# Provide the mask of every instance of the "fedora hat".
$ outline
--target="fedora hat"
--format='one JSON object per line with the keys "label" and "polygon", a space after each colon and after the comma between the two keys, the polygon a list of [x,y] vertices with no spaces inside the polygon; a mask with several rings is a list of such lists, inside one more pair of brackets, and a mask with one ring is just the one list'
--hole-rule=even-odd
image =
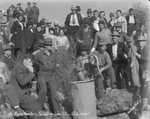
{"label": "fedora hat", "polygon": [[145,37],[142,35],[140,35],[137,40],[139,41],[137,42],[146,41]]}
{"label": "fedora hat", "polygon": [[8,44],[4,44],[3,47],[3,51],[12,50],[13,48]]}
{"label": "fedora hat", "polygon": [[92,9],[90,8],[88,8],[87,11],[87,13],[92,13]]}
{"label": "fedora hat", "polygon": [[73,5],[71,6],[71,10],[77,10],[77,7]]}
{"label": "fedora hat", "polygon": [[53,45],[52,38],[45,38],[44,45]]}
{"label": "fedora hat", "polygon": [[116,31],[115,30],[111,36],[115,36],[120,37],[120,36],[119,32]]}

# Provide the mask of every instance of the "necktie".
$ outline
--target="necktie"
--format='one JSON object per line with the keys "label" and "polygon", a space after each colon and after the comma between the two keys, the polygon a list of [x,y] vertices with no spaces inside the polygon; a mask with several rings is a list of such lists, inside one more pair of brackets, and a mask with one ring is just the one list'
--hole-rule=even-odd
{"label": "necktie", "polygon": [[73,24],[75,24],[76,23],[75,18],[75,14],[73,14]]}

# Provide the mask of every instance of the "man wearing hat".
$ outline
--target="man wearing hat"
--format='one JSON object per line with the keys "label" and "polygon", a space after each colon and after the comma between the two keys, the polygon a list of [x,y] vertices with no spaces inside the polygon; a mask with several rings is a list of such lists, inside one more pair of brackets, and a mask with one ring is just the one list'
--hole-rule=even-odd
{"label": "man wearing hat", "polygon": [[16,9],[18,12],[23,13],[24,13],[24,11],[21,6],[21,3],[18,3]]}
{"label": "man wearing hat", "polygon": [[[98,60],[98,62],[94,57],[94,62],[91,62],[92,66],[93,65],[92,69],[94,77],[96,78],[95,81],[96,92],[96,96],[98,100],[102,97],[104,89],[105,88],[105,89],[108,88],[114,88],[114,84],[116,81],[114,71],[112,67],[112,63],[111,59],[109,55],[106,51],[107,46],[106,48],[106,46],[107,44],[105,40],[104,39],[100,41],[99,40],[97,47],[97,51],[92,52],[97,56]],[[103,82],[104,84],[103,80],[107,82],[107,86],[105,87],[104,88]],[[102,73],[103,77],[104,75],[104,79],[102,79],[102,78],[99,74],[99,72]],[[100,72],[97,67],[97,63],[99,63],[99,64]]]}
{"label": "man wearing hat", "polygon": [[31,19],[31,2],[27,2],[27,6],[28,6],[25,10],[25,15],[27,16],[27,20],[30,21]]}
{"label": "man wearing hat", "polygon": [[77,10],[77,12],[79,15],[80,13],[83,20],[85,17],[85,15],[81,13],[81,9],[80,6],[76,6]]}
{"label": "man wearing hat", "polygon": [[90,8],[88,8],[86,14],[87,12],[87,17],[85,18],[88,18],[91,22],[92,16],[92,9]]}
{"label": "man wearing hat", "polygon": [[[44,44],[44,50],[39,52],[35,54],[35,60],[39,63],[40,69],[39,73],[38,74],[38,79],[39,87],[38,100],[42,106],[44,105],[47,93],[47,89],[50,89],[50,94],[52,94],[47,96],[52,99],[52,104],[54,111],[54,113],[60,113],[60,109],[57,99],[56,95],[57,93],[57,86],[55,78],[55,73],[57,72],[55,72],[57,61],[56,54],[53,50],[52,43],[52,39],[50,38],[46,38]],[[51,105],[50,103],[49,105]]]}
{"label": "man wearing hat", "polygon": [[[89,47],[89,52],[91,50],[93,42],[93,34],[94,36],[93,30],[90,25],[90,23],[89,19],[85,18],[83,22],[84,23],[83,27],[81,27],[78,31],[76,35],[76,38],[78,42],[77,54],[79,50],[80,53],[80,48],[82,45],[83,44]],[[79,56],[79,55],[80,54],[76,55]]]}
{"label": "man wearing hat", "polygon": [[127,32],[128,36],[131,36],[133,31],[136,30],[136,17],[134,15],[134,10],[135,9],[131,8],[129,10],[129,15],[126,16],[127,26]]}
{"label": "man wearing hat", "polygon": [[0,61],[4,62],[7,66],[9,70],[9,71],[13,71],[12,70],[14,67],[15,63],[14,62],[14,58],[12,56],[12,49],[14,49],[10,46],[8,45],[10,44],[4,44],[3,47],[3,54],[0,59]]}
{"label": "man wearing hat", "polygon": [[127,22],[125,17],[123,16],[122,15],[122,11],[121,10],[117,10],[116,13],[117,16],[115,22],[121,22],[122,24],[121,28],[123,32],[127,33]]}
{"label": "man wearing hat", "polygon": [[69,36],[73,38],[75,41],[74,37],[76,33],[82,24],[82,19],[81,14],[77,13],[77,9],[76,6],[72,5],[71,8],[72,13],[71,11],[71,13],[67,15],[65,22],[65,27],[67,28]]}
{"label": "man wearing hat", "polygon": [[36,22],[37,24],[39,16],[40,12],[39,14],[39,8],[35,5],[38,3],[34,2],[33,1],[33,5],[30,10],[31,10],[31,15],[33,22]]}
{"label": "man wearing hat", "polygon": [[120,22],[118,22],[114,24],[114,27],[115,31],[119,32],[120,36],[119,42],[126,42],[128,37],[127,34],[128,33],[123,32],[122,29],[122,23]]}
{"label": "man wearing hat", "polygon": [[83,81],[90,78],[90,74],[89,59],[88,55],[89,47],[87,45],[83,44],[82,43],[80,50],[80,56],[77,58],[76,63],[75,69],[78,73],[78,79],[81,81]]}
{"label": "man wearing hat", "polygon": [[54,24],[54,28],[55,30],[54,35],[58,36],[59,34],[59,28],[60,30],[58,21],[55,21]]}
{"label": "man wearing hat", "polygon": [[112,12],[110,12],[110,16],[109,14],[110,19],[107,25],[108,29],[109,27],[110,30],[112,34],[114,30],[115,18],[115,14]]}
{"label": "man wearing hat", "polygon": [[99,25],[100,31],[99,31],[95,34],[95,38],[93,47],[91,51],[92,52],[96,49],[97,45],[97,43],[103,39],[105,39],[105,41],[107,44],[111,44],[112,43],[111,38],[111,31],[107,28],[105,28],[105,22],[103,21],[99,21]]}
{"label": "man wearing hat", "polygon": [[[123,88],[127,88],[128,84],[127,86],[127,82],[124,81],[127,81],[126,72],[125,70],[127,65],[128,50],[124,43],[123,42],[119,42],[120,36],[120,34],[116,31],[114,31],[112,35],[112,44],[109,44],[107,47],[107,51],[109,54],[111,58],[113,67],[115,71],[116,80],[117,86],[117,88],[121,89]],[[120,75],[121,73],[122,77]]]}

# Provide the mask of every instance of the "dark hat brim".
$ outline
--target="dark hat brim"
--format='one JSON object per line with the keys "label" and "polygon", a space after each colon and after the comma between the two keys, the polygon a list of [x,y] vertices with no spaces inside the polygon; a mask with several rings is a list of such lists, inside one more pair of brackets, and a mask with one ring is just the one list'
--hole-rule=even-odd
{"label": "dark hat brim", "polygon": [[120,35],[112,35],[110,36],[115,36],[120,37]]}

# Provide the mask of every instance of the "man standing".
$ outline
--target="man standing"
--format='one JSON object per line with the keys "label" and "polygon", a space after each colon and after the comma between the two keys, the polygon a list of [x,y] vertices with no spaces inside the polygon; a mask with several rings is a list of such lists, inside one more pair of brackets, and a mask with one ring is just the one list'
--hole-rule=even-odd
{"label": "man standing", "polygon": [[115,20],[115,16],[113,12],[111,12],[109,16],[110,18],[110,19],[107,25],[108,25],[109,30],[110,28],[111,33],[113,33],[114,29]]}
{"label": "man standing", "polygon": [[39,9],[36,5],[38,4],[35,2],[33,2],[33,7],[31,7],[31,14],[33,22],[37,23],[38,22],[39,14]]}
{"label": "man standing", "polygon": [[68,32],[69,35],[73,38],[75,38],[75,35],[78,30],[82,24],[82,19],[81,14],[77,13],[77,9],[76,6],[72,6],[71,9],[72,12],[71,13],[67,15],[65,22],[65,27],[67,28]]}
{"label": "man standing", "polygon": [[126,42],[128,37],[127,34],[128,33],[123,32],[122,29],[122,23],[120,22],[118,22],[114,24],[114,30],[118,32],[120,35],[119,43],[120,42]]}
{"label": "man standing", "polygon": [[134,10],[135,9],[131,8],[129,10],[129,14],[130,15],[126,16],[127,26],[127,32],[128,36],[131,36],[133,31],[136,30],[136,17],[134,15]]}
{"label": "man standing", "polygon": [[27,6],[29,6],[25,9],[25,13],[27,17],[27,19],[28,23],[31,19],[31,3],[29,2],[27,2]]}
{"label": "man standing", "polygon": [[95,38],[93,47],[91,51],[92,52],[96,49],[97,45],[97,43],[103,39],[105,39],[105,41],[107,44],[111,44],[112,40],[111,42],[111,31],[109,29],[105,28],[105,22],[104,21],[100,21],[99,23],[100,31],[95,34]]}
{"label": "man standing", "polygon": [[123,88],[127,88],[128,84],[127,83],[126,71],[125,71],[127,64],[127,56],[128,52],[127,48],[123,42],[119,42],[120,36],[120,34],[118,32],[114,31],[112,35],[112,38],[113,44],[109,44],[107,47],[107,50],[111,58],[114,70],[115,70],[115,74],[116,78],[117,88],[121,89]]}
{"label": "man standing", "polygon": [[[48,95],[48,98],[51,98],[53,106],[54,112],[55,113],[60,113],[60,109],[56,94],[57,94],[57,86],[55,78],[55,72],[57,60],[56,58],[56,54],[57,53],[53,52],[52,43],[52,39],[48,38],[50,39],[45,39],[44,48],[44,50],[39,52],[35,54],[35,60],[39,63],[40,69],[38,76],[39,90],[38,88],[39,92],[38,95],[39,95],[38,99],[41,105],[43,106],[45,102],[47,93],[47,89],[50,89],[50,94],[52,95]],[[50,103],[49,106],[51,105]]]}
{"label": "man standing", "polygon": [[23,13],[24,13],[24,12],[21,6],[21,3],[18,3],[16,9],[18,12]]}
{"label": "man standing", "polygon": [[127,33],[127,22],[125,17],[123,16],[122,15],[122,11],[121,10],[117,10],[116,14],[117,14],[116,20],[116,24],[117,22],[121,22],[122,23],[122,27],[121,27],[123,32]]}
{"label": "man standing", "polygon": [[[26,111],[26,112],[30,113],[30,112],[38,114],[41,110],[42,112],[42,107],[38,101],[30,97],[29,92],[30,89],[29,84],[34,77],[35,76],[34,73],[32,65],[32,60],[31,56],[27,54],[27,55],[24,56],[20,62],[17,63],[15,67],[12,71],[10,81],[10,85],[13,85],[17,93],[19,100],[19,105],[18,109],[20,107]],[[34,119],[40,119],[43,117],[40,117],[36,115],[35,117],[34,115]]]}

